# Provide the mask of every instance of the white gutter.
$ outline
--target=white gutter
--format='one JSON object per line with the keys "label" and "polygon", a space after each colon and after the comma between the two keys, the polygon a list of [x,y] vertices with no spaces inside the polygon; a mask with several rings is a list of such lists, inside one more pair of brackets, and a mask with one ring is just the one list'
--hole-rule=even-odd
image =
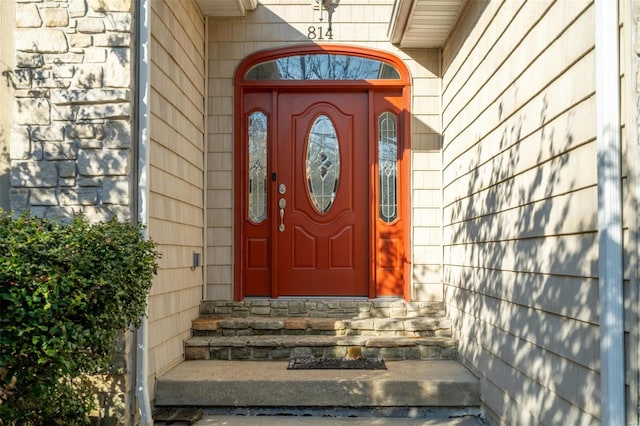
{"label": "white gutter", "polygon": [[256,9],[258,5],[258,0],[239,0],[239,6],[242,10],[242,16],[245,16],[247,10],[248,11],[252,11]]}
{"label": "white gutter", "polygon": [[414,2],[409,0],[395,0],[394,3],[392,13],[387,31],[387,37],[392,44],[398,44],[402,41],[409,17],[414,5]]}
{"label": "white gutter", "polygon": [[[150,41],[150,8],[149,0],[141,0],[135,4],[139,6],[136,12],[137,35],[136,76],[136,104],[135,109],[137,113],[137,185],[137,215],[139,223],[147,225],[149,221],[148,201],[149,197],[148,167],[149,151],[149,123]],[[144,426],[153,424],[148,384],[148,315],[144,314],[140,328],[136,332],[136,365],[135,392],[140,413],[140,424]],[[145,238],[149,232],[145,229]]]}
{"label": "white gutter", "polygon": [[[631,305],[635,302],[630,329],[632,330],[632,342],[635,342],[634,348],[635,352],[635,363],[632,367],[633,377],[635,381],[635,392],[631,396],[631,400],[634,406],[629,408],[634,414],[635,423],[640,425],[640,406],[639,402],[640,388],[640,312],[640,221],[636,214],[640,211],[640,146],[637,142],[632,144],[635,145],[633,174],[634,180],[633,189],[635,196],[633,201],[634,215],[635,248],[633,257],[635,266],[635,282],[632,282],[631,294],[635,293]],[[629,109],[630,113],[629,129],[630,141],[638,141],[639,136],[640,112],[638,108],[640,100],[638,94],[640,87],[640,79],[636,78],[627,78],[629,92],[631,100]],[[629,26],[630,40],[629,46],[635,46],[640,37],[634,19],[630,5],[629,4],[628,19],[624,22]],[[630,76],[635,76],[635,71],[640,65],[635,49],[630,48],[628,53],[630,57],[630,63],[628,68],[625,72]]]}
{"label": "white gutter", "polygon": [[595,0],[596,129],[598,162],[597,166],[598,178],[599,282],[600,306],[601,406],[602,424],[610,426],[623,425],[625,421],[624,328],[623,315],[622,217],[620,109],[619,32],[618,1]]}

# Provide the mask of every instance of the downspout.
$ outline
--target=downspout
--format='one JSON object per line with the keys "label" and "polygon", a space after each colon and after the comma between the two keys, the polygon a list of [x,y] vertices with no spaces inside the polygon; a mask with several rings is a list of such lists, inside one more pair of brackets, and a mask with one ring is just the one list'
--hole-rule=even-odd
{"label": "downspout", "polygon": [[203,241],[202,284],[202,292],[201,297],[202,301],[207,300],[208,255],[208,203],[208,123],[208,117],[209,111],[208,107],[209,93],[209,86],[208,81],[209,77],[209,66],[208,62],[209,54],[209,19],[207,15],[204,17],[205,23],[204,62],[205,77],[204,82],[204,102],[203,127],[204,131],[203,142],[203,169],[204,177],[203,182],[204,186],[203,191]]}
{"label": "downspout", "polygon": [[[141,0],[136,2],[137,6],[135,23],[136,27],[137,40],[135,52],[135,109],[135,130],[134,134],[137,140],[134,146],[135,157],[133,162],[136,172],[137,180],[133,186],[135,194],[136,216],[138,222],[147,225],[149,221],[148,200],[149,184],[148,179],[149,139],[149,106],[150,58],[150,21],[149,0]],[[153,424],[148,383],[148,304],[147,297],[147,312],[142,318],[141,326],[135,332],[135,356],[136,362],[135,391],[140,417],[140,424],[144,426]],[[148,231],[145,227],[145,237],[148,237]]]}
{"label": "downspout", "polygon": [[632,263],[635,276],[631,288],[631,321],[630,328],[632,337],[631,341],[633,346],[632,351],[635,350],[635,357],[631,366],[632,378],[635,383],[635,387],[631,393],[629,412],[633,414],[628,423],[636,425],[640,424],[640,373],[639,369],[640,363],[640,328],[638,324],[640,316],[640,221],[637,214],[640,210],[640,155],[639,128],[640,121],[639,100],[640,80],[635,70],[639,69],[640,63],[637,58],[640,51],[636,46],[640,37],[636,23],[639,11],[634,13],[634,2],[630,2],[627,6],[625,25],[628,26],[628,43],[629,65],[625,71],[625,75],[630,75],[626,80],[628,85],[627,89],[631,100],[629,104],[629,142],[633,147],[633,166],[630,173],[632,177],[633,204],[633,228],[635,245],[633,248]]}
{"label": "downspout", "polygon": [[629,360],[626,372],[630,376],[627,381],[629,385],[627,425],[639,425],[638,400],[640,379],[638,367],[640,363],[640,330],[638,326],[640,303],[639,281],[640,273],[639,251],[640,243],[639,220],[637,213],[640,209],[640,145],[638,141],[638,125],[640,117],[638,109],[638,99],[639,80],[634,70],[638,70],[638,60],[637,51],[634,47],[638,39],[637,29],[635,24],[633,2],[621,2],[625,38],[623,42],[623,50],[625,57],[623,74],[630,77],[624,79],[626,84],[622,93],[628,93],[628,101],[623,101],[630,107],[626,109],[627,116],[622,120],[629,124],[625,125],[626,136],[629,143],[629,182],[631,211],[635,212],[628,219],[630,229],[629,246],[627,250],[630,254],[630,279],[628,316],[626,320],[626,327],[629,331]]}
{"label": "downspout", "polygon": [[620,108],[619,31],[618,1],[596,0],[595,5],[596,126],[597,151],[599,264],[601,384],[601,408],[602,424],[613,426],[625,424],[624,330],[623,299],[622,222]]}

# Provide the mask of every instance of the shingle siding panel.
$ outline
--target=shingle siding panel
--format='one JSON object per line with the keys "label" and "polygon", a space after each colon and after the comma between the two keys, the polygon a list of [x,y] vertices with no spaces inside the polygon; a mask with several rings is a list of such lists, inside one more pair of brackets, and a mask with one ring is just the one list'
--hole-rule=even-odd
{"label": "shingle siding panel", "polygon": [[204,186],[205,182],[204,149],[205,64],[204,59],[204,18],[193,1],[153,0],[151,5],[150,136],[149,176],[150,196],[149,202],[150,208],[149,233],[159,244],[159,249],[163,256],[160,260],[160,269],[150,295],[149,334],[150,378],[155,377],[182,360],[184,339],[190,335],[191,320],[198,315],[203,286],[202,270],[191,270],[193,251],[202,253],[204,246]]}
{"label": "shingle siding panel", "polygon": [[443,190],[444,290],[456,332],[461,337],[460,352],[463,361],[481,373],[483,400],[489,419],[515,424],[589,424],[599,421],[599,389],[597,191],[595,132],[593,6],[588,2],[491,2],[478,18],[476,27],[464,22],[457,24],[460,31],[467,27],[467,39],[445,47],[445,72],[443,78]]}

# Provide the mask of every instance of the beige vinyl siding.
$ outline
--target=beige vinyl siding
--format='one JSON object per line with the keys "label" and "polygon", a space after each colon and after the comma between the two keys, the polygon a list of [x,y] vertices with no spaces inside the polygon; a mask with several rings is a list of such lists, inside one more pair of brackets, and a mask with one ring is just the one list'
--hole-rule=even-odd
{"label": "beige vinyl siding", "polygon": [[496,2],[472,5],[444,49],[442,106],[443,132],[443,226],[444,256],[443,277],[446,299],[460,343],[461,359],[480,374],[483,403],[490,421],[514,424],[597,424],[600,414],[598,315],[597,167],[595,138],[594,7],[590,1],[562,1]]}
{"label": "beige vinyl siding", "polygon": [[162,256],[159,270],[151,291],[149,301],[149,340],[150,380],[180,362],[183,356],[183,340],[190,336],[191,320],[198,316],[203,287],[202,268],[191,269],[194,252],[203,253],[204,243],[204,106],[205,99],[204,58],[204,19],[193,1],[153,0],[151,4],[151,64],[149,176],[149,234],[158,243]]}
{"label": "beige vinyl siding", "polygon": [[439,49],[424,49],[422,50],[404,50],[402,56],[412,75],[412,121],[411,162],[412,250],[412,298],[416,300],[442,300],[441,268],[442,262],[441,193],[441,172],[440,97],[441,53]]}
{"label": "beige vinyl siding", "polygon": [[[326,30],[327,22],[319,23],[317,12],[307,0],[286,1],[261,0],[259,6],[242,18],[209,18],[208,68],[209,104],[207,121],[208,133],[208,192],[207,196],[208,254],[207,299],[231,299],[233,295],[233,220],[235,212],[233,205],[233,80],[237,66],[247,56],[258,51],[312,42],[306,37],[309,25],[323,26]],[[440,178],[441,174],[440,132],[440,50],[400,51],[388,42],[386,34],[394,0],[342,0],[336,8],[333,17],[334,40],[325,42],[374,48],[394,53],[404,60],[412,76],[412,170],[413,226],[411,234],[413,249],[412,295],[417,300],[442,300],[442,287],[440,282],[442,254],[440,222],[441,212]]]}

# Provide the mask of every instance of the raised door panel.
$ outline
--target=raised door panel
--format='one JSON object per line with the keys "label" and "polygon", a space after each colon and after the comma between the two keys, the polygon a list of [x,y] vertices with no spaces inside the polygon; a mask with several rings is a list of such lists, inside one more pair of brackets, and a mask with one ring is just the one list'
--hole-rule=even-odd
{"label": "raised door panel", "polygon": [[[289,190],[282,196],[286,204],[282,230],[277,232],[278,267],[278,291],[280,295],[303,296],[307,295],[364,296],[368,294],[368,190],[368,151],[367,98],[365,93],[324,94],[280,94],[278,101],[279,112],[278,163],[278,184],[284,184]],[[322,148],[313,145],[314,133],[336,139]]]}

